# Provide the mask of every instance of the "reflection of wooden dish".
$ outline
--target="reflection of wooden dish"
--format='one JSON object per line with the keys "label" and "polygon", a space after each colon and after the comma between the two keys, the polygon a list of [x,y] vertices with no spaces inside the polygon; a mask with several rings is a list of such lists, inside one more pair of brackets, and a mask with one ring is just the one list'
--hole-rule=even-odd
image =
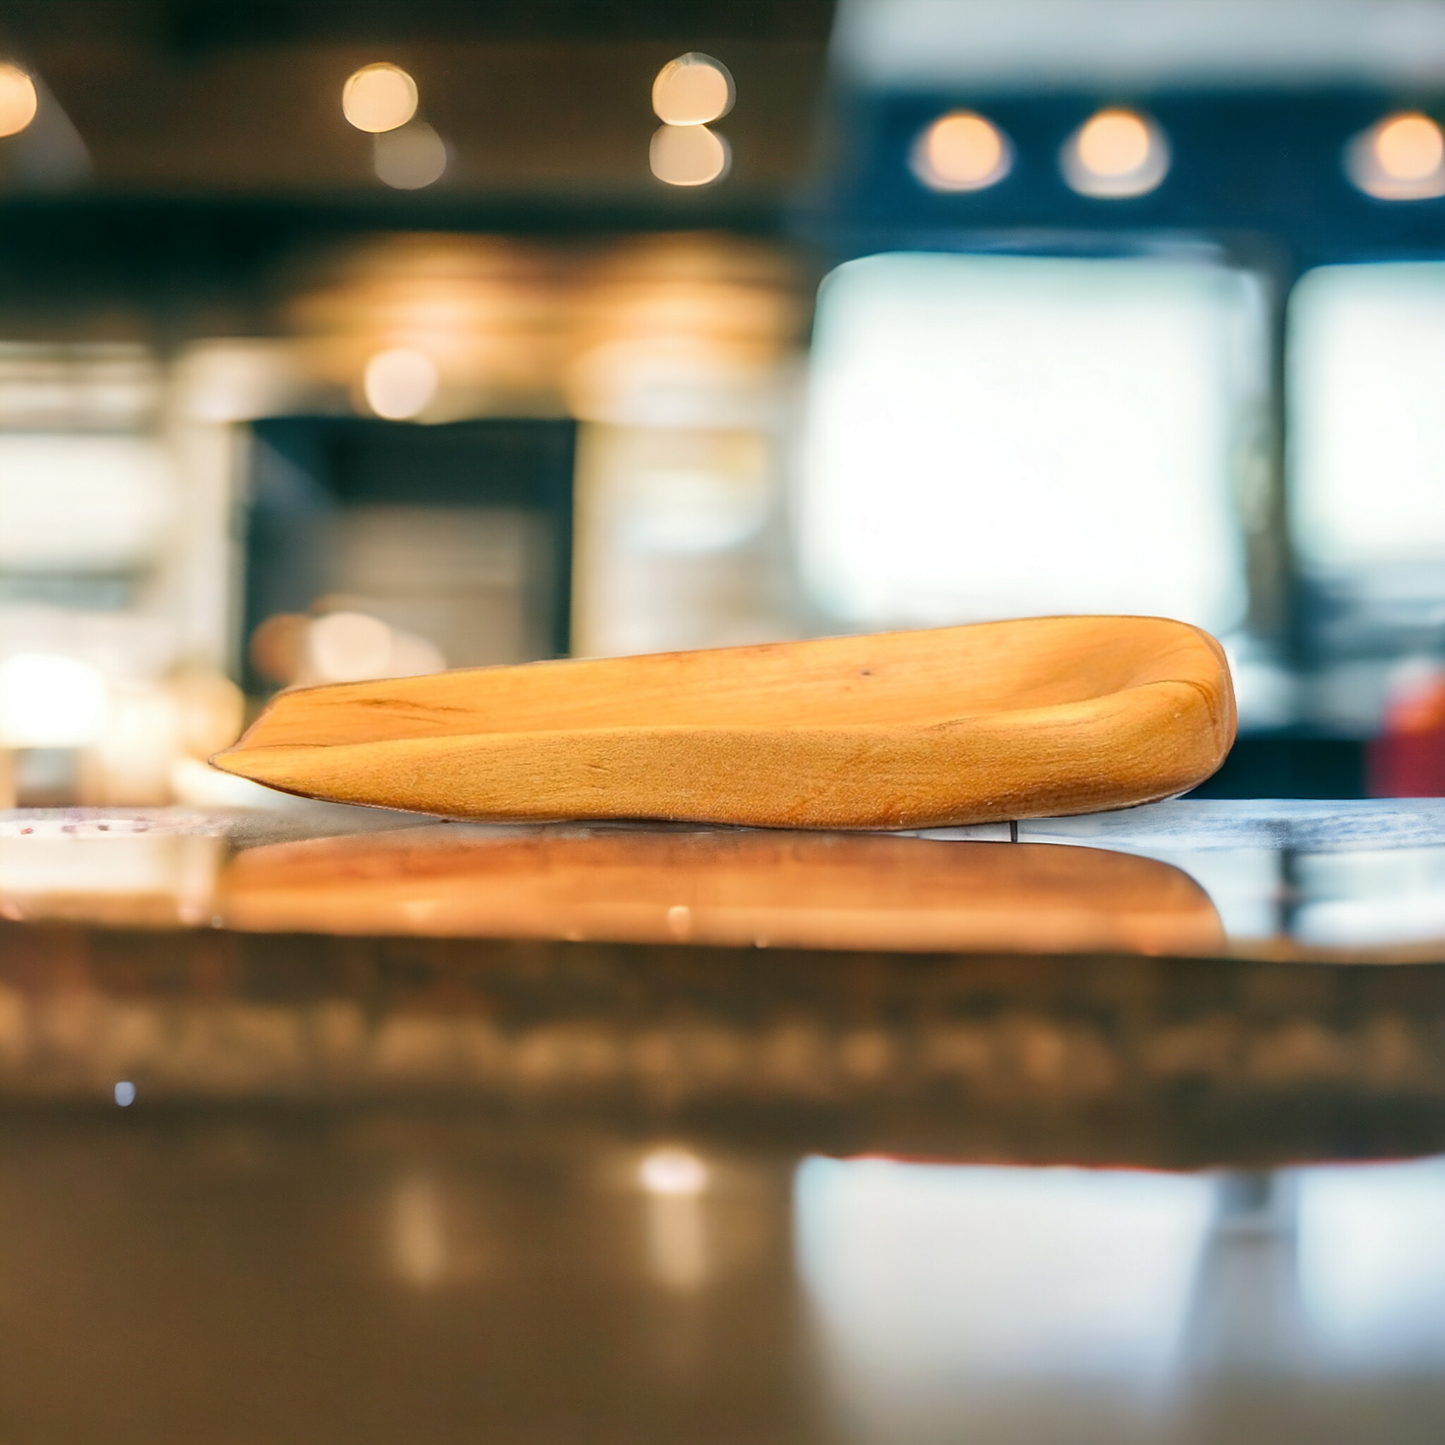
{"label": "reflection of wooden dish", "polygon": [[1227,664],[1215,640],[1183,623],[1144,618],[1072,617],[642,657],[543,663],[281,693],[236,746],[212,760],[221,768],[300,795],[481,819],[653,818],[794,827],[900,828],[1074,813],[1138,804],[1186,790],[1215,771],[1234,738],[1234,706]]}
{"label": "reflection of wooden dish", "polygon": [[437,825],[403,831],[269,846],[241,854],[223,874],[218,909],[226,925],[243,930],[529,938],[919,951],[1211,953],[1225,946],[1219,920],[1208,897],[1186,874],[1154,860],[1084,848],[749,831],[499,830]]}

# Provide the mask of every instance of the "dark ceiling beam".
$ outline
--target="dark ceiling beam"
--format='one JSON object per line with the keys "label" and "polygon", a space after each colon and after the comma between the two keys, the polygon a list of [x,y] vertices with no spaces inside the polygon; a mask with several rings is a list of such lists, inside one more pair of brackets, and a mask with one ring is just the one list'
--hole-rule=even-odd
{"label": "dark ceiling beam", "polygon": [[666,40],[688,45],[698,38],[825,42],[832,24],[833,0],[528,0],[524,5],[512,0],[62,0],[4,0],[0,5],[0,29],[23,47],[74,37],[142,45],[175,54],[241,46],[464,40]]}

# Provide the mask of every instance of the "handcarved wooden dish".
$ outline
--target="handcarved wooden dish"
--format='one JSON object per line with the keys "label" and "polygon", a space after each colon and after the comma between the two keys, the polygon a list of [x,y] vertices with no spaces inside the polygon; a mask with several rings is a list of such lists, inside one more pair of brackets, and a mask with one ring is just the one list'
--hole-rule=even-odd
{"label": "handcarved wooden dish", "polygon": [[479,819],[657,819],[807,828],[900,829],[1086,812],[1144,803],[1189,789],[1216,771],[1233,741],[1236,715],[1227,663],[1216,640],[1187,624],[1155,618],[1064,617],[638,657],[541,663],[282,692],[236,745],[212,759],[219,768],[304,796]]}
{"label": "handcarved wooden dish", "polygon": [[1205,892],[1183,872],[1154,859],[1079,847],[737,829],[697,830],[567,826],[499,828],[434,823],[398,831],[272,845],[242,852],[222,874],[214,907],[226,926],[249,931],[554,939],[850,950],[1069,953],[1217,954],[1227,947],[1217,913]]}

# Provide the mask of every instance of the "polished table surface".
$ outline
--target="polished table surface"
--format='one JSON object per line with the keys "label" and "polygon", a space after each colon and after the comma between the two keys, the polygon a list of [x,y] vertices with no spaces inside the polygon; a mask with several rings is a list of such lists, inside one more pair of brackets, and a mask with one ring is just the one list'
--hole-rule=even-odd
{"label": "polished table surface", "polygon": [[1439,1441],[1445,1391],[1445,810],[1436,804],[1189,803],[907,838],[667,828],[479,828],[355,810],[5,813],[0,826],[0,1438],[30,1441],[1231,1441]]}

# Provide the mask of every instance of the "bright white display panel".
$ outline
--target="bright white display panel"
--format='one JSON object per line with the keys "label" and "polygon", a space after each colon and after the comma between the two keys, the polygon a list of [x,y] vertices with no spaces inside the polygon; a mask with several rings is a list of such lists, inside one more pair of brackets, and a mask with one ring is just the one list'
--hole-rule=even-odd
{"label": "bright white display panel", "polygon": [[1295,287],[1289,306],[1288,351],[1291,519],[1295,543],[1304,562],[1320,569],[1343,570],[1445,560],[1445,263],[1404,263],[1327,267],[1308,273]]}
{"label": "bright white display panel", "polygon": [[1240,510],[1266,473],[1258,464],[1266,431],[1267,332],[1261,287],[1249,275],[1210,264],[1174,261],[1025,258],[908,253],[877,255],[840,266],[822,284],[815,335],[797,522],[802,573],[812,601],[828,615],[856,626],[931,625],[1034,614],[1094,612],[1157,614],[1228,632],[1241,623],[1246,607]]}

